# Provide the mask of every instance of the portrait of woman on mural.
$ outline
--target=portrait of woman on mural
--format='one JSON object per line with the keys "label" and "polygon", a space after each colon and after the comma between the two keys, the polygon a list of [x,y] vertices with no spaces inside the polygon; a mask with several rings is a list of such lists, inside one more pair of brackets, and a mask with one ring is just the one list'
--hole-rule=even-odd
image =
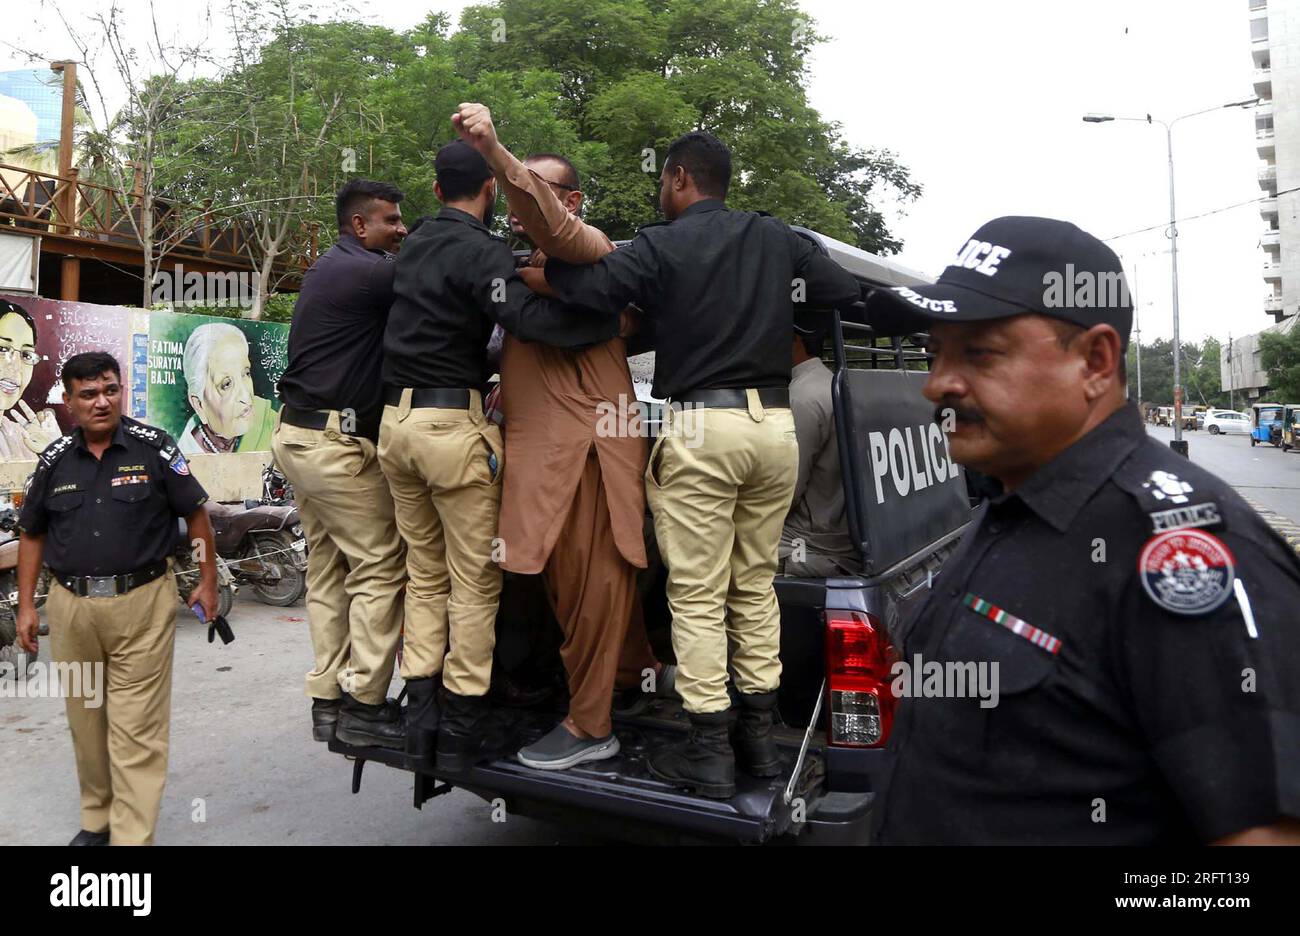
{"label": "portrait of woman on mural", "polygon": [[35,322],[29,313],[14,303],[0,298],[0,410],[4,414],[0,421],[0,461],[31,461],[62,433],[53,411],[49,408],[36,412],[21,398],[31,382],[33,371],[42,359],[36,348],[37,335]]}
{"label": "portrait of woman on mural", "polygon": [[255,395],[248,340],[240,329],[228,323],[211,323],[194,328],[186,341],[183,358],[183,369],[188,404],[193,412],[178,439],[180,450],[186,454],[269,450],[274,423],[274,410],[270,401]]}

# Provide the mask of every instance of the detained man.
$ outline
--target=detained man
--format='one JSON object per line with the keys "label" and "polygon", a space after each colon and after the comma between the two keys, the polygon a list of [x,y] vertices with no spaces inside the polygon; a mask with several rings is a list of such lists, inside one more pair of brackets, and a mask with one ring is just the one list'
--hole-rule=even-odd
{"label": "detained man", "polygon": [[784,575],[821,578],[857,574],[862,562],[849,534],[831,391],[833,373],[822,361],[829,324],[809,316],[796,317],[792,350],[793,365],[790,386],[790,404],[794,419],[799,452],[797,478],[791,507],[783,527],[779,552]]}
{"label": "detained man", "polygon": [[[560,652],[569,679],[569,713],[548,735],[518,752],[519,761],[536,769],[557,770],[617,755],[620,746],[611,725],[611,697],[615,686],[635,691],[644,681],[667,693],[672,677],[656,660],[646,638],[636,583],[637,570],[648,565],[643,535],[645,442],[640,435],[625,339],[620,336],[583,348],[569,349],[522,341],[506,334],[500,364],[507,458],[498,533],[506,548],[501,563],[504,569],[523,574],[543,573],[553,610],[565,636]],[[529,260],[531,267],[544,265],[548,249],[576,262],[591,262],[614,249],[607,236],[578,218],[583,198],[575,166],[560,154],[538,154],[521,163],[498,142],[488,108],[478,104],[463,104],[452,120],[464,140],[483,154],[507,197],[513,230],[537,246]],[[629,428],[623,432],[606,431],[609,426]]]}

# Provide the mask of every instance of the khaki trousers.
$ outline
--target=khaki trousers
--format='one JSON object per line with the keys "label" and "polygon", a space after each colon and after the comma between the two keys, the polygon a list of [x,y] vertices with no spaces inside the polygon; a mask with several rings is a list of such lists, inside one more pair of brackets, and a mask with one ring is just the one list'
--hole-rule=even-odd
{"label": "khaki trousers", "polygon": [[387,695],[402,626],[401,592],[406,576],[403,545],[395,522],[393,502],[372,441],[339,432],[338,413],[332,413],[323,431],[281,423],[278,416],[271,447],[277,463],[291,484],[309,547],[306,603],[315,662],[314,668],[306,677],[306,695],[322,699],[339,699],[341,689],[367,705],[382,703]]}
{"label": "khaki trousers", "polygon": [[[510,547],[496,540],[505,452],[499,428],[484,418],[479,392],[472,389],[470,409],[410,408],[410,389],[406,389],[398,406],[386,405],[381,423],[379,457],[396,505],[398,527],[407,545],[408,585],[406,599],[402,676],[407,679],[429,677],[443,672],[445,688],[459,696],[482,696],[488,691],[495,643],[495,621],[502,580],[496,549]],[[495,473],[488,461],[495,454]]]}
{"label": "khaki trousers", "polygon": [[578,487],[556,544],[546,562],[543,574],[550,600],[565,638],[560,650],[570,689],[569,715],[578,728],[595,737],[604,737],[611,732],[611,700],[616,681],[630,687],[640,682],[646,669],[653,670],[656,661],[646,636],[636,585],[637,569],[624,558],[615,542],[598,453],[593,445],[589,451]]}
{"label": "khaki trousers", "polygon": [[[79,664],[83,689],[79,696],[66,698],[66,711],[73,742],[80,790],[82,829],[93,832],[109,830],[112,845],[152,845],[167,772],[175,620],[178,609],[176,582],[170,573],[118,597],[78,597],[56,582],[51,584],[47,607],[53,660],[60,664]],[[103,666],[100,698],[88,699],[85,689],[94,664]]]}
{"label": "khaki trousers", "polygon": [[727,710],[728,640],[732,643],[731,662],[736,689],[745,694],[773,691],[779,686],[780,615],[773,587],[782,523],[791,504],[797,473],[797,445],[793,417],[788,408],[764,410],[753,389],[748,391],[749,409],[698,408],[681,411],[665,407],[665,426],[652,451],[646,473],[648,502],[653,512],[658,545],[668,571],[667,596],[672,616],[672,639],[679,666],[676,684],[688,712],[701,714]]}

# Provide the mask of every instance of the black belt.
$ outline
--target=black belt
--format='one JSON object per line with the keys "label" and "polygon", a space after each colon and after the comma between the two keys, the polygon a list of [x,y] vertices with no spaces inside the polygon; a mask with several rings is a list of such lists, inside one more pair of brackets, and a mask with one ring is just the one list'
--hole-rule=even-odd
{"label": "black belt", "polygon": [[[461,388],[412,388],[410,408],[427,408],[470,409],[470,390]],[[392,406],[400,406],[402,394],[405,388],[390,386],[385,388],[385,403]]]}
{"label": "black belt", "polygon": [[[708,408],[733,408],[748,409],[747,391],[743,389],[696,389],[671,398],[671,403],[675,405],[685,405]],[[757,393],[761,404],[766,408],[789,408],[789,389],[783,388],[758,388]]]}
{"label": "black belt", "polygon": [[53,577],[68,590],[78,597],[111,597],[123,595],[135,588],[148,584],[165,574],[169,568],[165,559],[129,573],[105,576],[86,576],[66,575],[50,570]]}
{"label": "black belt", "polygon": [[[285,404],[280,409],[282,422],[302,428],[321,430],[326,428],[333,411],[327,410],[301,409]],[[346,434],[363,437],[376,441],[378,437],[379,421],[377,416],[347,420],[340,414],[338,430]],[[346,427],[355,423],[351,431]]]}

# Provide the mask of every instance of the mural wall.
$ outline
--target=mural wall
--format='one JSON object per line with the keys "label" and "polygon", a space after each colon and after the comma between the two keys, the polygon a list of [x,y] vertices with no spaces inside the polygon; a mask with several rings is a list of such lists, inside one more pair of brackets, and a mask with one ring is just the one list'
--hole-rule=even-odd
{"label": "mural wall", "polygon": [[3,294],[0,298],[21,308],[21,313],[0,309],[0,461],[30,461],[53,440],[74,427],[62,400],[61,367],[71,355],[86,351],[108,351],[123,368],[123,414],[162,428],[175,438],[184,453],[269,451],[274,414],[279,405],[274,388],[286,364],[289,325],[180,313],[158,312]]}

